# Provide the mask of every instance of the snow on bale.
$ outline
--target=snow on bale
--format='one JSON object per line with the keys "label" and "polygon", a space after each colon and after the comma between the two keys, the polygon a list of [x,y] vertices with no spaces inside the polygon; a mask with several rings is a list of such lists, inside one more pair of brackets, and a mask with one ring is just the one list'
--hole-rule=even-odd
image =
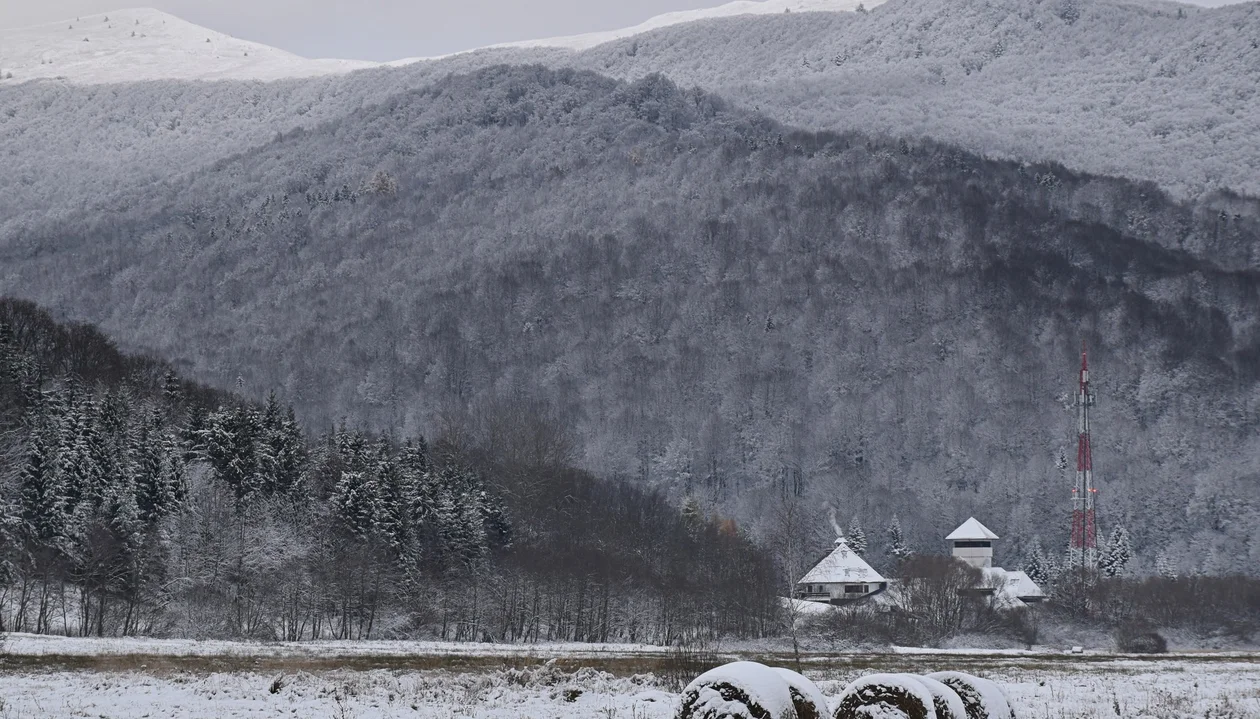
{"label": "snow on bale", "polygon": [[926,675],[931,679],[941,682],[953,690],[959,696],[966,708],[966,719],[1017,719],[1005,693],[1000,686],[992,681],[958,671],[945,671]]}
{"label": "snow on bale", "polygon": [[949,686],[929,676],[915,676],[932,695],[934,706],[938,719],[971,719],[969,715],[965,704],[958,693]]}
{"label": "snow on bale", "polygon": [[815,684],[810,680],[797,672],[783,668],[773,668],[787,683],[797,719],[828,719],[829,715],[827,700]]}
{"label": "snow on bale", "polygon": [[684,689],[676,719],[797,719],[789,684],[780,673],[760,663],[740,661],[728,664],[709,670],[695,679]]}
{"label": "snow on bale", "polygon": [[915,676],[903,674],[874,674],[862,677],[849,684],[840,696],[834,714],[834,719],[938,719],[933,693]]}

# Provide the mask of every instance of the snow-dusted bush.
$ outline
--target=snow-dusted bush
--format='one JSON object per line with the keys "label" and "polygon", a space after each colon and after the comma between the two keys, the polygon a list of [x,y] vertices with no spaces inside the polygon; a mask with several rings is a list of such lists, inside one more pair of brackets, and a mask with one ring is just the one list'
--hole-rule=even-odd
{"label": "snow-dusted bush", "polygon": [[965,705],[960,696],[955,690],[938,680],[927,676],[915,676],[931,693],[938,719],[970,719]]}
{"label": "snow-dusted bush", "polygon": [[806,677],[794,671],[783,668],[773,668],[787,683],[797,719],[826,719],[829,715],[828,704],[826,698],[814,683]]}
{"label": "snow-dusted bush", "polygon": [[835,710],[834,719],[867,719],[874,717],[893,719],[938,719],[933,694],[918,677],[905,674],[875,674],[862,677],[849,684],[841,695]]}
{"label": "snow-dusted bush", "polygon": [[720,666],[702,674],[684,689],[675,719],[793,719],[797,716],[788,682],[779,672],[759,663],[740,661]]}
{"label": "snow-dusted bush", "polygon": [[965,706],[967,719],[1015,719],[1015,715],[1003,690],[994,682],[962,672],[952,671],[945,671],[926,675],[930,679],[935,680],[954,690]]}
{"label": "snow-dusted bush", "polygon": [[1167,643],[1164,637],[1152,629],[1140,623],[1127,623],[1121,625],[1115,632],[1115,643],[1118,651],[1126,653],[1158,654],[1168,652]]}

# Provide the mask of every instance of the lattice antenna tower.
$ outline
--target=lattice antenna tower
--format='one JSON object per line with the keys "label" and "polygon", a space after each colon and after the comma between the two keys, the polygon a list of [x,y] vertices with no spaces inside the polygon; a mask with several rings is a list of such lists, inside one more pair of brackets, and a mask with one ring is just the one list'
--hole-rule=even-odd
{"label": "lattice antenna tower", "polygon": [[1072,526],[1069,550],[1069,565],[1084,570],[1093,570],[1098,566],[1099,554],[1097,543],[1097,531],[1095,515],[1095,502],[1097,490],[1094,486],[1090,413],[1096,399],[1090,385],[1090,376],[1088,366],[1087,349],[1082,345],[1081,364],[1076,402],[1078,419],[1078,443],[1077,468],[1072,496]]}

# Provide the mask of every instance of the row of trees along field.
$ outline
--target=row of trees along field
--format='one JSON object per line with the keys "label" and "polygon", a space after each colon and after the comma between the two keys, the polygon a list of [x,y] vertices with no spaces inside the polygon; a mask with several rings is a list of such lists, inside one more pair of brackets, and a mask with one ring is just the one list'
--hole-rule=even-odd
{"label": "row of trees along field", "polygon": [[767,555],[727,520],[677,510],[659,495],[574,470],[564,428],[547,409],[522,400],[451,414],[438,441],[365,434],[342,426],[313,438],[273,396],[262,406],[182,380],[159,360],[123,355],[103,334],[84,324],[61,325],[30,302],[0,299],[0,631],[105,635],[150,634],[287,639],[415,636],[504,641],[564,640],[672,642],[700,637],[762,634],[774,628],[773,572]]}

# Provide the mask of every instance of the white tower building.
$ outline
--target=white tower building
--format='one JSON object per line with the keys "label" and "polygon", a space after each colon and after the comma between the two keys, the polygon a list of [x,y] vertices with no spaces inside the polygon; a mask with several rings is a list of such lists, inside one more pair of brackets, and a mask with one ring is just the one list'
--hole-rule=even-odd
{"label": "white tower building", "polygon": [[993,551],[992,542],[1000,538],[972,516],[945,538],[953,544],[953,556],[964,561],[977,568],[984,569],[992,567]]}

